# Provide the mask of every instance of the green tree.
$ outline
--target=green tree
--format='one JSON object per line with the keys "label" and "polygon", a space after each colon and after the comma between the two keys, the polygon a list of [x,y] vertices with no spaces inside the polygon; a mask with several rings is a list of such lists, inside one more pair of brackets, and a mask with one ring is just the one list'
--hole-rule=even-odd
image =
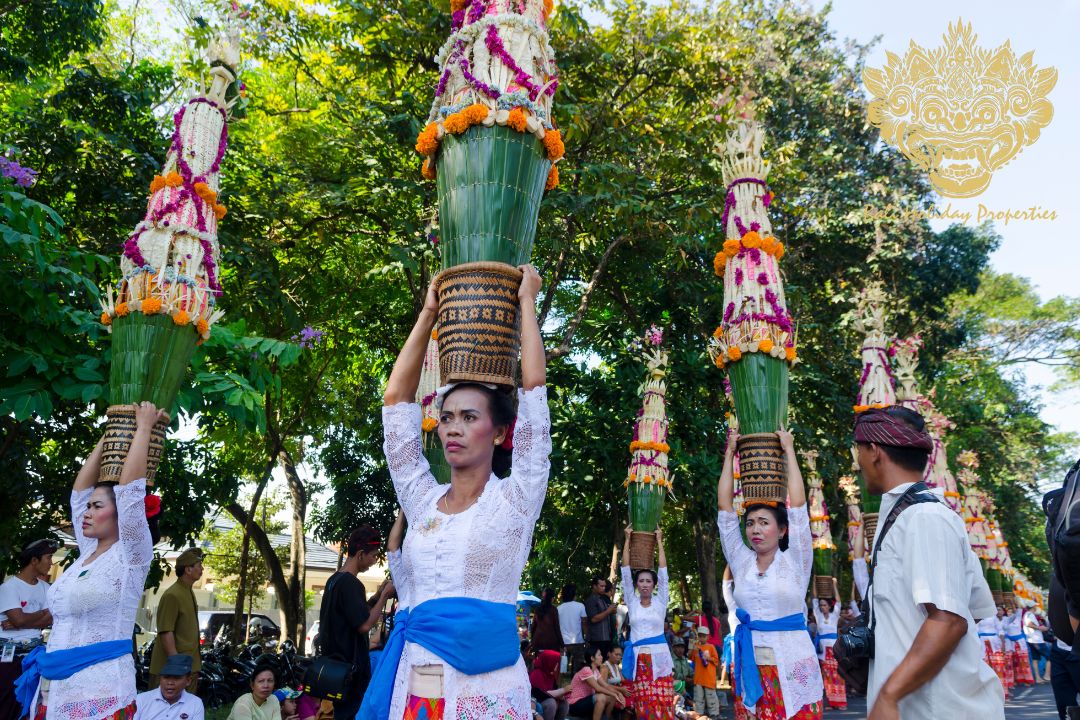
{"label": "green tree", "polygon": [[[205,560],[206,567],[213,574],[216,596],[226,605],[235,605],[238,599],[246,596],[249,603],[260,607],[270,583],[270,571],[264,563],[250,563],[242,569],[240,560],[244,546],[250,542],[243,525],[236,523],[227,530],[215,529],[213,520],[209,520],[200,538],[210,543],[211,549]],[[274,516],[285,508],[284,502],[272,497],[262,499],[258,506],[256,525],[266,534],[277,534],[285,532],[286,523],[274,520]],[[274,549],[281,563],[287,562],[289,548],[282,546]]]}

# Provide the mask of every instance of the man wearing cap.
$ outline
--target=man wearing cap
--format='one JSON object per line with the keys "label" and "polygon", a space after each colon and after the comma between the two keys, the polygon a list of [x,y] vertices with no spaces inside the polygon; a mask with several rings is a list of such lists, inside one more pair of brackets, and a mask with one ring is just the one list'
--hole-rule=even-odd
{"label": "man wearing cap", "polygon": [[14,692],[14,682],[22,672],[22,656],[28,648],[41,642],[42,630],[52,625],[52,617],[47,607],[48,584],[40,578],[48,577],[58,545],[53,540],[41,539],[24,544],[18,556],[19,571],[0,585],[0,720],[19,717],[19,709]]}
{"label": "man wearing cap", "polygon": [[[880,522],[875,543],[876,562],[869,590],[870,612],[875,635],[875,654],[870,663],[868,695],[869,720],[933,720],[937,718],[978,718],[982,720],[1004,720],[1004,694],[999,680],[983,658],[983,648],[976,633],[976,620],[994,615],[995,607],[978,559],[970,548],[963,520],[921,483],[933,445],[921,416],[905,407],[863,411],[857,418],[854,432],[859,466],[870,494],[882,495]],[[887,527],[892,509],[899,508],[893,526]]]}
{"label": "man wearing cap", "polygon": [[139,694],[136,699],[136,712],[132,720],[204,720],[204,708],[202,700],[187,689],[192,679],[193,665],[192,656],[184,654],[173,654],[167,658],[160,669],[157,688]]}
{"label": "man wearing cap", "polygon": [[157,637],[154,643],[150,666],[150,686],[157,685],[157,678],[169,658],[178,654],[186,654],[192,660],[190,692],[195,693],[197,688],[198,672],[201,666],[198,614],[198,606],[192,587],[203,575],[203,552],[197,548],[189,548],[179,555],[175,564],[177,575],[177,581],[162,593],[156,612],[157,622]]}
{"label": "man wearing cap", "polygon": [[675,684],[675,691],[677,695],[690,695],[692,691],[693,679],[693,668],[686,654],[686,641],[680,637],[676,637],[672,644],[673,680]]}

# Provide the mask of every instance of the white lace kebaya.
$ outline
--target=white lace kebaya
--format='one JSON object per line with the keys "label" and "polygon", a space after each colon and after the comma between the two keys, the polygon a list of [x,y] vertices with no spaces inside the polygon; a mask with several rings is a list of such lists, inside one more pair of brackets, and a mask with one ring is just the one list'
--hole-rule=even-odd
{"label": "white lace kebaya", "polygon": [[[621,575],[623,595],[628,611],[628,617],[630,624],[630,638],[632,642],[647,638],[663,635],[669,599],[669,579],[667,567],[660,568],[657,572],[657,583],[649,607],[643,606],[635,590],[631,568],[626,566],[621,566]],[[635,653],[646,653],[651,655],[654,680],[673,674],[673,662],[666,640],[663,644],[645,645],[635,648]],[[629,679],[633,679],[636,674],[636,661],[633,673]]]}
{"label": "white lace kebaya", "polygon": [[[46,652],[75,648],[106,641],[130,640],[133,635],[135,618],[153,555],[153,545],[145,514],[146,482],[145,478],[114,487],[120,539],[90,564],[84,562],[97,548],[98,540],[84,536],[80,522],[94,488],[71,492],[72,529],[79,549],[79,557],[50,588],[47,601],[54,620]],[[135,671],[132,655],[128,654],[84,669],[66,679],[51,681],[46,702],[48,720],[101,720],[132,704],[136,698]],[[38,695],[29,717],[34,717],[40,699]]]}
{"label": "white lace kebaya", "polygon": [[[753,620],[774,620],[794,614],[806,615],[805,599],[812,568],[812,544],[807,505],[788,508],[788,550],[777,550],[770,567],[763,573],[758,572],[755,552],[745,545],[740,530],[738,514],[730,511],[718,511],[718,525],[723,552],[732,570],[734,581],[734,597],[738,608],[745,610]],[[754,648],[770,648],[775,662],[788,719],[797,714],[804,705],[823,700],[823,682],[816,650],[806,630],[761,632],[754,629],[752,636]]]}
{"label": "white lace kebaya", "polygon": [[[413,607],[433,598],[465,597],[515,605],[522,572],[530,550],[533,530],[545,500],[550,464],[551,438],[546,386],[518,392],[518,411],[513,443],[512,473],[505,480],[492,476],[476,504],[459,514],[447,515],[439,510],[438,501],[450,487],[437,483],[422,452],[420,405],[413,403],[402,403],[383,408],[384,450],[400,506],[408,519],[409,530],[402,545],[402,570],[407,579],[409,600]],[[389,717],[394,720],[403,716],[412,668],[431,664],[443,665],[443,693],[446,717],[456,720],[531,720],[533,704],[525,664],[520,658],[515,665],[479,675],[464,675],[422,646],[406,642],[396,676]]]}

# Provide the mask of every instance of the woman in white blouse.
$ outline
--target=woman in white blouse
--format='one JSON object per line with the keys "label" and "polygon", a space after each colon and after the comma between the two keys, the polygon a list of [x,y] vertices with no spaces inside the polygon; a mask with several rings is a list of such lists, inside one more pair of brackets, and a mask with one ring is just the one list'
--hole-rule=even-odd
{"label": "woman in white blouse", "polygon": [[626,525],[621,574],[623,596],[627,607],[630,626],[630,641],[624,644],[623,677],[630,685],[630,705],[638,717],[650,720],[674,720],[674,666],[664,632],[669,598],[668,575],[662,533],[658,528],[655,533],[658,551],[658,571],[642,569],[632,573],[630,566],[630,540],[633,526]]}
{"label": "woman in white blouse", "polygon": [[733,460],[738,438],[734,432],[730,435],[718,489],[718,523],[722,548],[735,580],[734,595],[740,622],[736,635],[734,679],[737,718],[746,718],[749,711],[760,720],[819,720],[822,715],[823,682],[816,652],[805,625],[805,599],[812,569],[812,545],[805,491],[790,432],[777,432],[786,460],[789,509],[762,503],[745,506],[746,535],[753,549],[744,544],[733,502],[734,491]]}
{"label": "woman in white blouse", "polygon": [[832,649],[838,638],[838,630],[841,608],[841,604],[838,599],[840,595],[837,581],[833,577],[833,599],[812,597],[812,606],[817,628],[817,646],[819,662],[821,666],[826,698],[830,707],[837,709],[846,709],[846,685],[838,670],[838,665]]}
{"label": "woman in white blouse", "polygon": [[[545,499],[549,471],[550,425],[545,383],[545,355],[534,308],[541,281],[533,266],[525,265],[519,292],[522,388],[517,393],[516,424],[513,396],[481,384],[461,383],[441,394],[438,433],[451,474],[450,485],[438,485],[422,452],[421,407],[414,401],[427,344],[439,307],[434,285],[429,287],[424,307],[391,373],[384,396],[384,449],[395,491],[410,528],[402,545],[401,567],[407,578],[409,613],[399,615],[358,717],[382,720],[420,714],[430,718],[530,718],[533,705],[525,665],[520,656],[516,630],[515,605],[521,574],[530,549],[533,529]],[[498,466],[502,449],[512,453],[512,469]]]}
{"label": "woman in white blouse", "polygon": [[61,663],[66,655],[72,658],[65,673],[43,671],[33,700],[34,709],[25,705],[23,711],[48,720],[124,720],[134,715],[136,694],[135,671],[130,647],[135,618],[153,555],[153,540],[145,500],[147,459],[152,427],[169,416],[147,401],[135,406],[136,428],[118,483],[98,483],[104,438],[89,456],[74,483],[70,498],[73,532],[80,555],[48,590],[48,604],[55,622],[46,648],[50,663]]}

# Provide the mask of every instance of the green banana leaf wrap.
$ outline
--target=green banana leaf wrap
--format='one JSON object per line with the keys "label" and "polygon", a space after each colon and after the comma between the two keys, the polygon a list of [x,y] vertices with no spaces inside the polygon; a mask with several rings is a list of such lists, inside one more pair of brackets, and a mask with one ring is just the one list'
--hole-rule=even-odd
{"label": "green banana leaf wrap", "polygon": [[171,409],[186,374],[198,337],[191,327],[179,327],[166,315],[146,315],[142,313],[130,313],[113,321],[113,345],[110,375],[110,399],[112,405],[127,405],[149,400],[158,408]]}

